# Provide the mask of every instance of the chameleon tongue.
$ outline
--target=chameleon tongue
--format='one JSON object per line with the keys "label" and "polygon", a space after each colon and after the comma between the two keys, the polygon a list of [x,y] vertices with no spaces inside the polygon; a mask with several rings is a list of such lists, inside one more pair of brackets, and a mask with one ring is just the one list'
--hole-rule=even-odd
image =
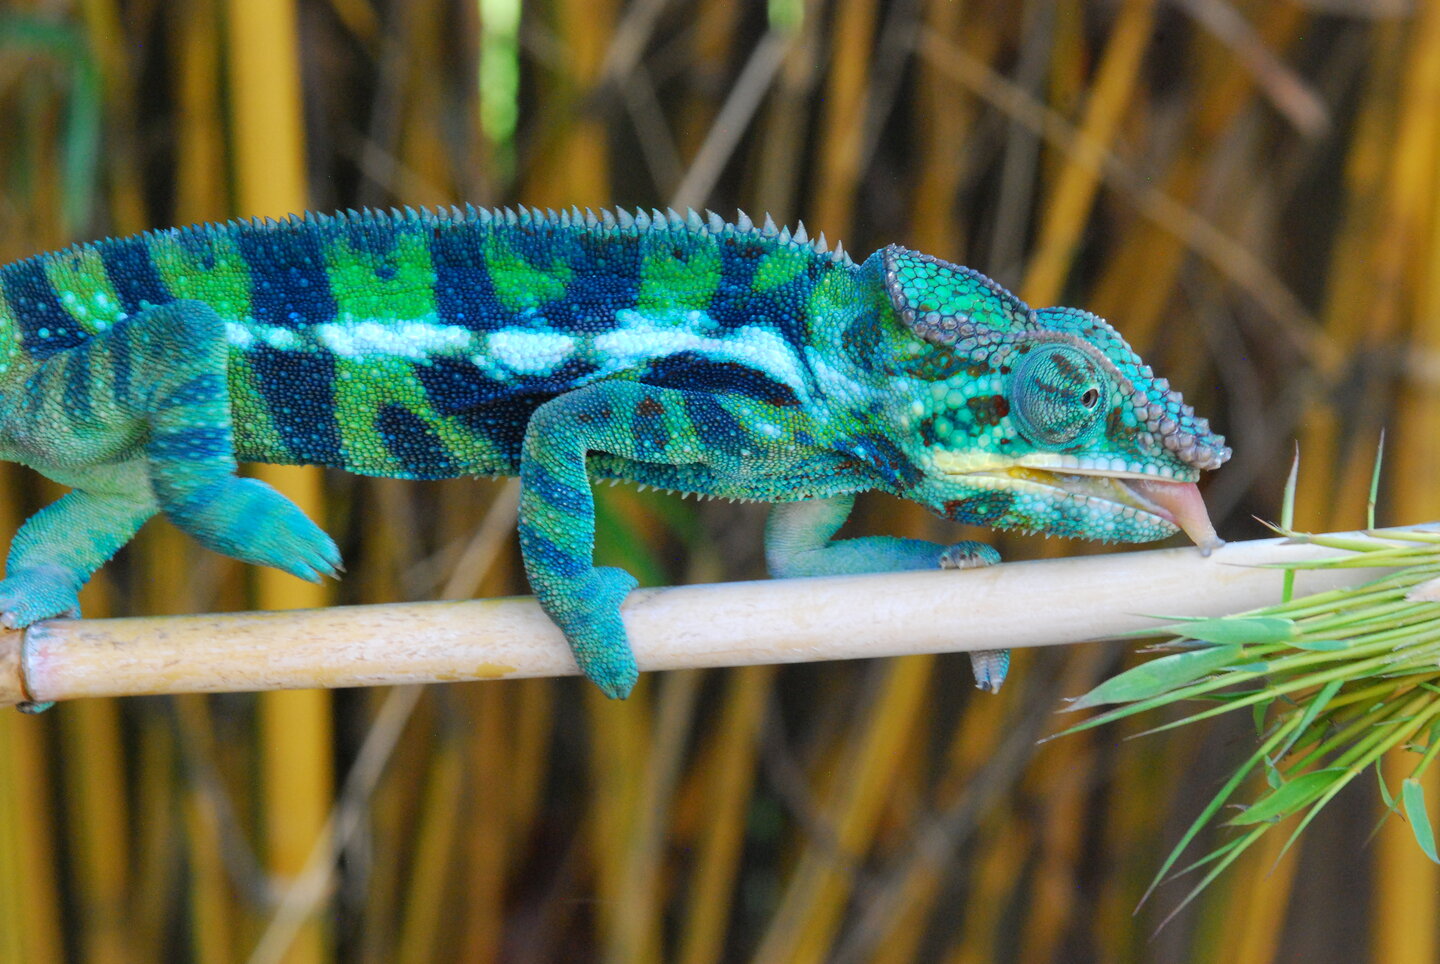
{"label": "chameleon tongue", "polygon": [[1206,554],[1224,544],[1213,528],[1199,490],[1195,484],[1147,479],[1124,479],[1124,483],[1135,495],[1158,510],[1158,514],[1179,526]]}

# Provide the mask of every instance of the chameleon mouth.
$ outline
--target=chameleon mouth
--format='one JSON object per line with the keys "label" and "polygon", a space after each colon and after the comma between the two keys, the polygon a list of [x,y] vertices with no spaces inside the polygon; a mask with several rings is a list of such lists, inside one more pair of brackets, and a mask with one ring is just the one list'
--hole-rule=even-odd
{"label": "chameleon mouth", "polygon": [[1224,544],[1211,523],[1198,487],[1195,483],[1161,479],[1150,476],[1079,470],[1060,472],[1024,467],[1012,467],[998,472],[981,472],[973,474],[1014,482],[1021,481],[1061,490],[1068,495],[1098,500],[1142,512],[1162,520],[1184,531],[1206,554]]}

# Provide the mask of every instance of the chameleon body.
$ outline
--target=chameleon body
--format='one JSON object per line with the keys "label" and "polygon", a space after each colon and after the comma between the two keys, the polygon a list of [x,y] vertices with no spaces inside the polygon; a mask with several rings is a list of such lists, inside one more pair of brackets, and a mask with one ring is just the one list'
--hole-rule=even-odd
{"label": "chameleon body", "polygon": [[[1072,308],[1033,310],[981,274],[893,245],[858,263],[797,231],[693,215],[466,210],[366,212],[191,227],[81,245],[0,268],[0,458],[30,465],[73,490],[29,519],[14,539],[0,591],[0,619],[11,628],[78,611],[77,589],[157,511],[213,550],[314,580],[336,572],[341,559],[332,540],[273,488],[235,475],[237,461],[324,465],[398,479],[517,474],[522,481],[519,532],[528,577],[543,607],[566,634],[581,670],[613,697],[624,697],[638,675],[619,611],[635,580],[619,569],[593,567],[593,478],[621,479],[702,496],[776,503],[767,531],[767,561],[782,576],[967,566],[995,561],[988,547],[880,537],[833,540],[859,491],[886,490],[957,521],[1107,541],[1155,540],[1183,527],[1202,543],[1214,540],[1193,482],[1230,452],[1102,319]],[[976,659],[979,685],[998,688],[1007,660],[997,651]]]}

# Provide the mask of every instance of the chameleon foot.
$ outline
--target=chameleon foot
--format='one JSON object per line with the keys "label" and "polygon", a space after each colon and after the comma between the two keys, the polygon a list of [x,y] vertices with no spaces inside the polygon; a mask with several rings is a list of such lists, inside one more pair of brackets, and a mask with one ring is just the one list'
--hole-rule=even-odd
{"label": "chameleon foot", "polygon": [[[969,654],[977,688],[992,693],[998,692],[1007,674],[1010,661],[1009,650],[976,650]],[[965,541],[949,546],[941,553],[939,562],[942,569],[965,569],[985,567],[1000,562],[999,554],[993,547],[973,541]]]}
{"label": "chameleon foot", "polygon": [[1010,662],[1010,650],[980,650],[969,653],[977,689],[997,694],[1007,675]]}
{"label": "chameleon foot", "polygon": [[621,569],[610,567],[597,567],[589,570],[568,587],[565,598],[546,600],[559,604],[545,608],[565,634],[581,672],[612,699],[624,699],[629,695],[638,677],[638,667],[629,646],[620,612],[620,605],[637,583],[633,576]]}
{"label": "chameleon foot", "polygon": [[980,568],[1000,563],[999,552],[987,544],[973,541],[963,541],[947,547],[940,553],[939,564],[940,569],[967,569]]}
{"label": "chameleon foot", "polygon": [[41,620],[57,617],[79,617],[80,609],[77,593],[79,583],[72,573],[60,566],[40,566],[12,572],[0,583],[0,625],[7,629],[21,629]]}
{"label": "chameleon foot", "polygon": [[167,516],[209,549],[250,563],[274,567],[311,582],[320,582],[324,576],[338,577],[342,560],[334,541],[286,497],[259,480],[231,476],[205,485],[178,506],[165,505]]}

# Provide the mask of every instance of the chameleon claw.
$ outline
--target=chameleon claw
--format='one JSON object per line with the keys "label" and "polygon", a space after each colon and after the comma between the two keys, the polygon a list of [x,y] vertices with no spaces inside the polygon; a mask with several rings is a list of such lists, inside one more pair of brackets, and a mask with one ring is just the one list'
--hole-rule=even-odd
{"label": "chameleon claw", "polygon": [[977,688],[993,694],[998,693],[1007,675],[1010,662],[1010,650],[975,650],[969,654]]}
{"label": "chameleon claw", "polygon": [[999,553],[992,547],[975,541],[965,541],[947,547],[941,552],[938,560],[939,568],[953,570],[981,568],[996,564],[1000,561]]}

